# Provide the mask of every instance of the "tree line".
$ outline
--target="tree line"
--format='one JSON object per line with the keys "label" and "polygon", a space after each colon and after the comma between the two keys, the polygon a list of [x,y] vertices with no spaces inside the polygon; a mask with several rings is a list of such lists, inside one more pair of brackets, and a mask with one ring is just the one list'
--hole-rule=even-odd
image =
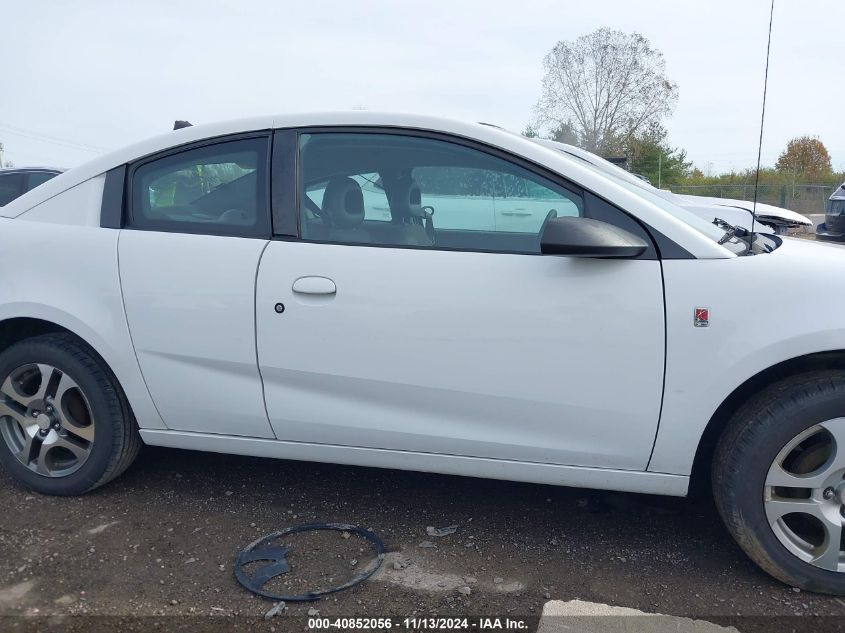
{"label": "tree line", "polygon": [[[577,146],[607,158],[623,162],[632,173],[644,176],[657,186],[743,184],[753,181],[756,171],[755,166],[718,175],[706,175],[689,161],[686,150],[671,145],[664,123],[672,114],[679,97],[679,86],[667,76],[664,56],[642,35],[603,28],[571,41],[559,41],[544,58],[541,90],[532,119],[523,132],[525,136],[547,138]],[[833,172],[830,156],[822,141],[816,137],[802,136],[789,141],[773,168],[760,169],[760,182],[769,185],[808,184],[839,185],[845,180],[845,173]]]}

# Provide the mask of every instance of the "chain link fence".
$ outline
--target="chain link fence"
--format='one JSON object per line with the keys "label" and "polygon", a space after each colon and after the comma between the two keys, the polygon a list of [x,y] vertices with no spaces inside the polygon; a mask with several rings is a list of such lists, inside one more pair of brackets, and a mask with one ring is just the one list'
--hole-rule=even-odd
{"label": "chain link fence", "polygon": [[[804,214],[824,214],[826,201],[836,189],[836,186],[806,184],[784,185],[760,184],[758,192],[757,202],[769,204]],[[719,185],[682,185],[670,187],[673,193],[689,195],[746,200],[750,201],[754,199],[754,188],[753,184]]]}

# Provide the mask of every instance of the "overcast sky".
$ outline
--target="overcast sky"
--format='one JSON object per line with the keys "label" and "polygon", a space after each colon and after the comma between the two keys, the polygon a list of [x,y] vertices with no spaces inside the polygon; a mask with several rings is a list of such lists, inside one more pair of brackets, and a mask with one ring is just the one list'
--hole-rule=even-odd
{"label": "overcast sky", "polygon": [[[674,115],[667,123],[672,144],[685,148],[697,166],[712,173],[750,166],[756,161],[769,0],[605,0],[585,1],[521,0],[509,2],[348,0],[285,2],[277,0],[146,0],[142,2],[1,0],[0,43],[3,61],[0,73],[0,140],[16,165],[43,164],[71,167],[109,150],[170,129],[174,119],[184,118],[196,123],[260,114],[353,108],[407,111],[494,123],[519,131],[527,124],[540,91],[543,57],[558,40],[570,40],[604,26],[643,33],[666,56],[668,76],[680,85],[680,98]],[[819,136],[828,147],[836,170],[845,170],[845,0],[776,0],[763,163],[772,165],[790,138],[806,134]]]}

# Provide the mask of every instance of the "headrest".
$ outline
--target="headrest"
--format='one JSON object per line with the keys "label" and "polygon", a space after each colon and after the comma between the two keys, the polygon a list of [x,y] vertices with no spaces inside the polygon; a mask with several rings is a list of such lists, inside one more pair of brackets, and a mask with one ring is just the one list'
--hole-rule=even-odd
{"label": "headrest", "polygon": [[422,208],[421,193],[420,187],[413,177],[408,176],[401,178],[394,182],[391,188],[390,205],[392,217],[394,221],[402,221],[409,218],[424,218],[425,214]]}
{"label": "headrest", "polygon": [[365,215],[363,195],[360,185],[350,177],[335,177],[329,181],[324,192],[321,213],[323,220],[332,226],[339,228],[352,228],[362,223]]}

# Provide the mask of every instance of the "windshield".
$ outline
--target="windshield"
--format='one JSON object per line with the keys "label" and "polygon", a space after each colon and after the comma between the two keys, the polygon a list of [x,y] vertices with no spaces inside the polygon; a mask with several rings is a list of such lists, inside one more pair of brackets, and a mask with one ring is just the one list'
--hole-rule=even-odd
{"label": "windshield", "polygon": [[[619,177],[615,174],[600,168],[582,159],[583,165],[609,179],[637,195],[644,198],[715,241],[720,242],[725,236],[725,231],[704,219],[664,198],[646,183],[639,184]],[[729,247],[729,243],[725,243],[724,246]]]}
{"label": "windshield", "polygon": [[604,172],[648,190],[659,191],[654,186],[615,164],[597,155],[577,147],[560,144],[556,149],[570,156],[578,159]]}
{"label": "windshield", "polygon": [[[735,253],[744,253],[747,249],[747,244],[735,238],[722,242],[726,235],[725,231],[688,210],[672,202],[662,195],[661,191],[649,184],[636,178],[621,168],[599,157],[582,150],[570,151],[568,147],[556,143],[556,149],[571,158],[577,159],[580,164],[647,200]],[[585,156],[580,156],[581,152],[590,155],[589,161]]]}

